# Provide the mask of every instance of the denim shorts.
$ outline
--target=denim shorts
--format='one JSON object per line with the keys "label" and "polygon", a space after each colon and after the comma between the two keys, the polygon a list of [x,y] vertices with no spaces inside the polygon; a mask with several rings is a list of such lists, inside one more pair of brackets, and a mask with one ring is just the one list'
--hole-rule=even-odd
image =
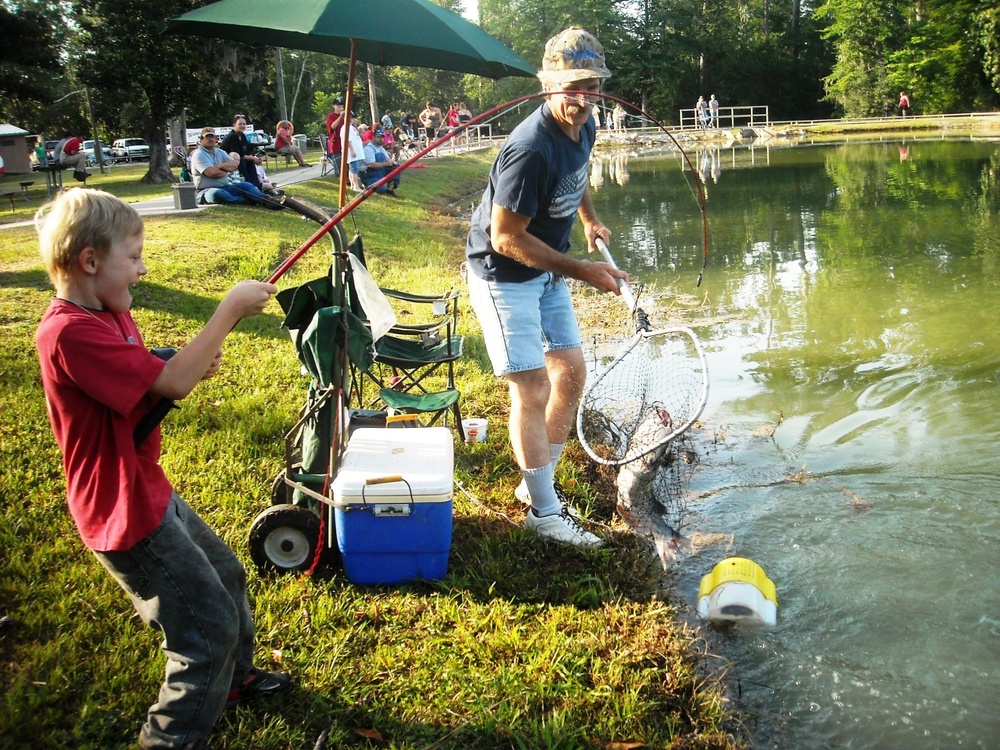
{"label": "denim shorts", "polygon": [[483,280],[470,271],[468,278],[470,301],[483,329],[484,341],[496,375],[503,376],[513,373],[545,368],[545,352],[581,348],[580,334],[568,287],[563,277],[547,272],[526,282],[500,282]]}

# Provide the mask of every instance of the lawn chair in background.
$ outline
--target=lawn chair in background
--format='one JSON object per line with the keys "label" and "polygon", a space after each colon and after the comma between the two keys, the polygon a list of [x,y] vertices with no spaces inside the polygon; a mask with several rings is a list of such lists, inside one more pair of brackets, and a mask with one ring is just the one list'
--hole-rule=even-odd
{"label": "lawn chair in background", "polygon": [[320,136],[322,155],[320,160],[321,170],[321,177],[323,177],[330,173],[336,174],[337,167],[333,162],[332,158],[328,152],[329,140],[328,136],[324,135]]}

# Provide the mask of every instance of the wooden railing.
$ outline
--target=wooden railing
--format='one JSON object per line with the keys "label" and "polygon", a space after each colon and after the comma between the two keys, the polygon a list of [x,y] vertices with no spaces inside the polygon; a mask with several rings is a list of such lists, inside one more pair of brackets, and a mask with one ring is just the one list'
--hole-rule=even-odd
{"label": "wooden railing", "polygon": [[[769,115],[769,107],[765,105],[752,106],[718,107],[718,121],[713,121],[709,127],[722,128],[764,127],[770,124]],[[679,110],[680,116],[680,124],[679,129],[702,128],[702,123],[699,110],[692,108]]]}

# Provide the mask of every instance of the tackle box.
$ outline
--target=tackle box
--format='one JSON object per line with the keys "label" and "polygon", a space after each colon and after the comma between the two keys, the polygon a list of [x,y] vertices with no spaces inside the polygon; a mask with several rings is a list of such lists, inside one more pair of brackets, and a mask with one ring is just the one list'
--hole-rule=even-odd
{"label": "tackle box", "polygon": [[355,430],[350,438],[333,486],[334,513],[337,542],[348,579],[354,583],[369,585],[397,584],[419,579],[433,580],[443,578],[447,571],[452,533],[454,455],[452,431],[448,428],[394,429],[361,427]]}

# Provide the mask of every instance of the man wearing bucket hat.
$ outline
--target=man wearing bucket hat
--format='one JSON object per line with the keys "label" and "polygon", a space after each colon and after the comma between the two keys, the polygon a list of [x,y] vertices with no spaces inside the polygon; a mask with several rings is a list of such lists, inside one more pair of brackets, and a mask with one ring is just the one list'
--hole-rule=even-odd
{"label": "man wearing bucket hat", "polygon": [[585,368],[579,331],[565,277],[578,279],[603,292],[618,293],[617,279],[629,277],[606,262],[591,262],[569,256],[571,231],[576,215],[580,217],[590,252],[598,236],[608,242],[611,233],[597,217],[588,192],[589,159],[597,131],[591,110],[609,75],[602,46],[594,36],[580,28],[568,28],[547,42],[539,78],[547,95],[545,102],[514,129],[494,162],[481,203],[473,215],[467,246],[470,302],[479,318],[495,373],[507,379],[511,400],[509,432],[514,453],[522,472],[522,483],[514,494],[531,505],[524,525],[539,535],[579,546],[601,546],[602,540],[581,527],[554,480],[554,470],[568,436],[585,383]]}

